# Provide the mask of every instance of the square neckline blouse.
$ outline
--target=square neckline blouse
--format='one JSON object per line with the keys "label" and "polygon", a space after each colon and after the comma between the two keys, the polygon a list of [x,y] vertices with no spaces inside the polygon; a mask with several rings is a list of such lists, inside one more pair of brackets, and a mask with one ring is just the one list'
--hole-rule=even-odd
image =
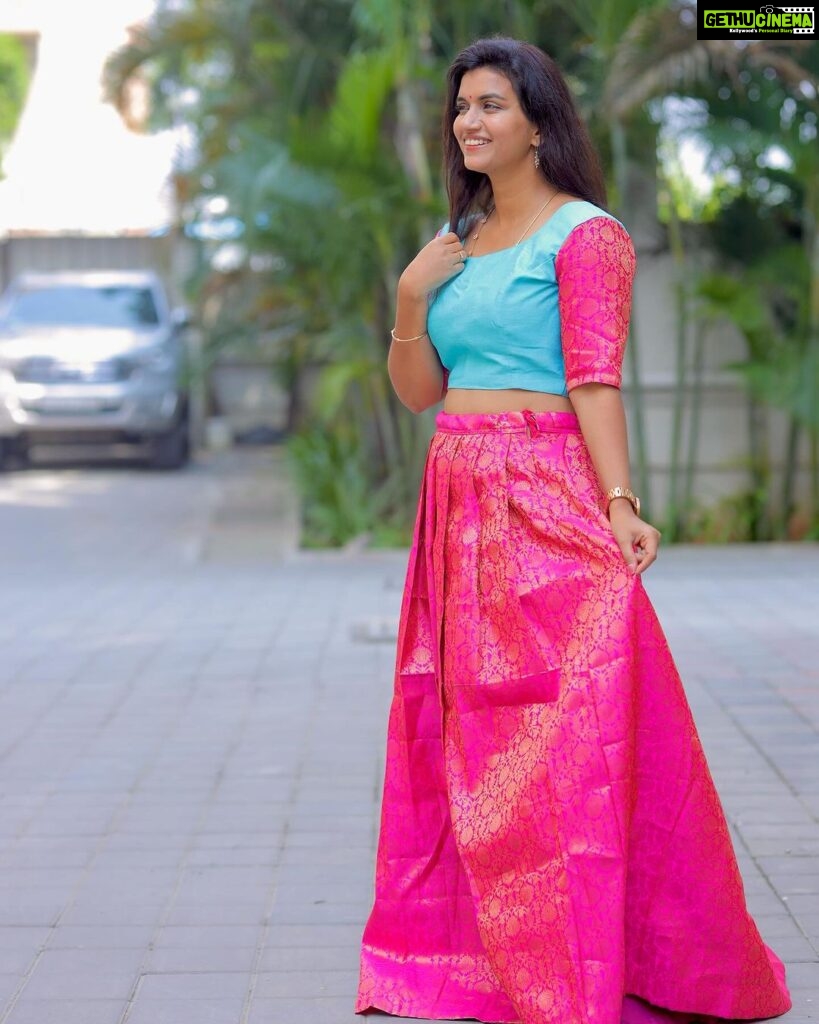
{"label": "square neckline blouse", "polygon": [[[548,227],[554,218],[559,215],[563,208],[579,203],[584,203],[586,200],[569,200],[556,209],[539,228],[536,229],[524,239],[517,243],[503,248],[490,251],[490,252],[467,257],[467,260],[482,259],[502,253],[507,253],[520,247],[531,241]],[[450,226],[447,220],[445,227]]]}
{"label": "square neckline blouse", "polygon": [[[568,200],[522,242],[466,259],[462,269],[429,294],[427,332],[445,373],[444,388],[502,389],[519,388],[567,396],[571,387],[592,379],[619,386],[623,348],[628,328],[632,278],[635,265],[633,245],[624,226],[610,212],[585,200]],[[462,221],[460,238],[467,238],[470,230]],[[437,234],[445,234],[450,228],[447,220]]]}

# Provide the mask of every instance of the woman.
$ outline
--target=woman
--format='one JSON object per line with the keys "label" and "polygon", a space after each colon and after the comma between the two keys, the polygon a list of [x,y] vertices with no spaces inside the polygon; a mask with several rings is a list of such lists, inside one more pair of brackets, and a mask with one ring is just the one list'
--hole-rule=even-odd
{"label": "woman", "polygon": [[376,1008],[401,1016],[574,1024],[776,1016],[791,1007],[781,962],[762,940],[748,912],[730,837],[674,662],[640,576],[656,558],[659,532],[639,517],[639,499],[630,491],[625,418],[619,389],[636,257],[627,231],[605,208],[600,166],[554,61],[531,44],[500,38],[478,41],[458,55],[449,71],[443,134],[451,218],[401,275],[388,368],[401,402],[417,413],[445,397],[427,455],[401,609],[376,872],[375,901],[363,935],[356,1013]]}

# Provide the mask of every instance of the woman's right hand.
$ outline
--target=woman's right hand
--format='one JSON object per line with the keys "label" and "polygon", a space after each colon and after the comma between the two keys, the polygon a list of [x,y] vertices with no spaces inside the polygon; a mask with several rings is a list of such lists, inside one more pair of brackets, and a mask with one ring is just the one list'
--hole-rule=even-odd
{"label": "woman's right hand", "polygon": [[459,254],[465,255],[460,239],[456,233],[451,231],[443,235],[435,237],[422,248],[410,264],[406,267],[399,280],[399,288],[417,296],[424,296],[434,290],[464,269],[465,259],[460,259]]}

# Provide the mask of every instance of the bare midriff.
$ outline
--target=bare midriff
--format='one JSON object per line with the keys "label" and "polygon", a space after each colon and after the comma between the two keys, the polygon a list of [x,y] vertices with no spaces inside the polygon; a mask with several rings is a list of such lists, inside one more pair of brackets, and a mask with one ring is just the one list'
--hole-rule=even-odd
{"label": "bare midriff", "polygon": [[523,389],[493,389],[449,388],[444,398],[443,412],[452,413],[482,413],[529,409],[534,412],[551,411],[560,411],[573,412],[574,409],[568,397],[560,395]]}

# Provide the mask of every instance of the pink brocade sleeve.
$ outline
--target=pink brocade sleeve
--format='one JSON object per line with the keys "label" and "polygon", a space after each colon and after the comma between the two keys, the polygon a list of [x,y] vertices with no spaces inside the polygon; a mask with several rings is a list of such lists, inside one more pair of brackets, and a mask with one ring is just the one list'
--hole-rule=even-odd
{"label": "pink brocade sleeve", "polygon": [[567,389],[593,381],[621,387],[622,365],[628,331],[632,297],[632,285],[636,267],[636,256],[630,236],[619,223],[607,217],[597,216],[582,223],[571,230],[557,254],[555,261],[562,343]]}

